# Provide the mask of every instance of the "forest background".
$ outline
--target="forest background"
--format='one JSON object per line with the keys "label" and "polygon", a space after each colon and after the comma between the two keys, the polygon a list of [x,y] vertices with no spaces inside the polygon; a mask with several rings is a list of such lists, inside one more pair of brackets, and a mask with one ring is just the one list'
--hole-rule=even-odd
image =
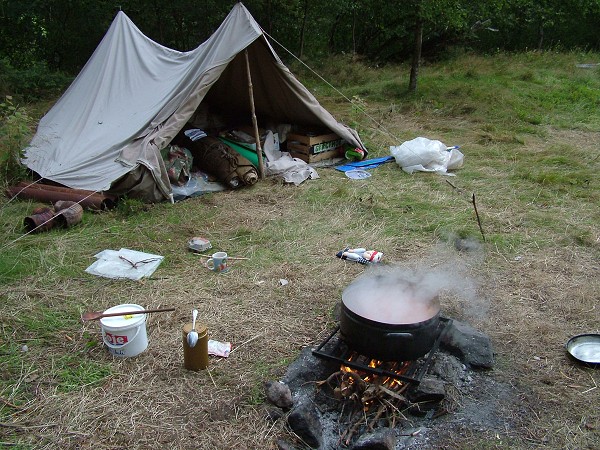
{"label": "forest background", "polygon": [[[600,34],[597,26],[600,21],[600,0],[409,0],[398,2],[378,0],[355,1],[349,0],[247,0],[244,4],[269,35],[291,53],[313,61],[321,60],[333,54],[351,54],[377,66],[414,60],[415,44],[423,49],[417,55],[425,61],[445,57],[457,48],[488,54],[501,51],[555,50],[562,51],[576,49],[590,52],[600,48]],[[174,0],[167,2],[155,0],[34,0],[28,1],[0,0],[0,95],[17,95],[20,100],[38,99],[48,94],[60,92],[85,63],[101,40],[118,10],[124,11],[144,33],[160,44],[182,51],[191,50],[208,38],[236,2],[217,0]],[[286,63],[290,63],[288,54],[277,49]]]}
{"label": "forest background", "polygon": [[[484,239],[485,261],[476,260],[475,274],[481,281],[481,304],[465,305],[451,295],[444,298],[444,312],[489,334],[497,354],[493,372],[477,375],[482,392],[450,390],[450,415],[431,432],[412,438],[416,448],[600,449],[599,372],[569,361],[563,344],[573,335],[599,331],[599,199],[600,0],[411,1],[249,0],[244,3],[269,36],[279,56],[335,117],[358,130],[373,157],[387,154],[386,128],[396,144],[420,135],[462,146],[466,163],[455,178],[405,175],[395,164],[383,165],[367,180],[350,180],[334,170],[318,169],[321,180],[289,188],[269,179],[250,188],[204,196],[173,204],[144,205],[128,199],[103,215],[86,211],[81,226],[23,237],[22,219],[33,210],[30,202],[2,201],[0,275],[0,447],[24,448],[276,448],[276,438],[293,439],[283,422],[265,422],[264,380],[277,380],[301,350],[321,340],[337,323],[334,312],[343,288],[364,269],[333,256],[348,242],[383,250],[387,262],[406,264],[425,258],[454,237]],[[38,122],[89,58],[120,8],[144,33],[165,46],[185,51],[196,47],[212,33],[233,5],[234,1],[186,0],[0,0],[0,186],[27,176],[18,161]],[[118,298],[153,307],[174,306],[178,312],[150,319],[150,349],[141,357],[117,361],[105,350],[97,323],[81,325],[80,312],[113,307]],[[166,256],[157,277],[145,283],[125,284],[83,275],[97,251],[126,247]],[[211,370],[190,374],[181,367],[181,355],[172,349],[182,323],[189,320],[193,301],[214,338],[233,342],[234,357],[211,361]],[[204,277],[197,255],[184,250],[190,236],[207,236],[215,247],[243,257],[225,277]],[[280,44],[309,64],[353,100],[351,106],[309,73]],[[416,96],[409,92],[408,74],[419,41],[422,67]],[[474,216],[475,192],[483,226],[479,228]]]}

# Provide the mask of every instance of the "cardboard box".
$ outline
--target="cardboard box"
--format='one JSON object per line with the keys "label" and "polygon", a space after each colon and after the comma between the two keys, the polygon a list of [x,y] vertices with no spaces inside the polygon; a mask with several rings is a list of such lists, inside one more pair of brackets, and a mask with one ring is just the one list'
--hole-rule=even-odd
{"label": "cardboard box", "polygon": [[297,142],[309,146],[313,146],[325,142],[334,141],[340,139],[335,133],[326,133],[322,134],[312,133],[288,133],[287,138],[287,142]]}
{"label": "cardboard box", "polygon": [[291,156],[295,158],[298,158],[310,164],[328,159],[336,158],[342,156],[342,147],[336,147],[336,148],[316,154],[309,154],[288,149]]}
{"label": "cardboard box", "polygon": [[316,144],[310,145],[301,143],[297,141],[291,141],[288,135],[287,145],[288,151],[294,151],[299,153],[303,153],[309,155],[314,155],[334,149],[342,146],[345,140],[338,138],[331,141],[324,141]]}

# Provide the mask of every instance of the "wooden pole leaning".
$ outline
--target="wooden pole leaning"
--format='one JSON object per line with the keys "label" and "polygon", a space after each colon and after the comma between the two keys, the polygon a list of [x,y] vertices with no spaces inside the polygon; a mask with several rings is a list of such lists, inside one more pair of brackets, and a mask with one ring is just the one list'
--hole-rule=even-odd
{"label": "wooden pole leaning", "polygon": [[256,145],[256,149],[258,160],[258,166],[259,178],[262,179],[264,178],[264,171],[262,154],[262,150],[255,109],[255,105],[254,101],[253,90],[250,67],[249,58],[247,49],[244,50],[246,63],[248,81],[250,104],[252,117],[252,121],[254,130]]}

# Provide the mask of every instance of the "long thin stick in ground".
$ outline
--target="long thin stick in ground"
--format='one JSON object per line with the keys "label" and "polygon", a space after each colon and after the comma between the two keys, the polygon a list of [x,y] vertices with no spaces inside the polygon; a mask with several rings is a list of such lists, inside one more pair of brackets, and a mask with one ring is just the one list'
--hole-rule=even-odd
{"label": "long thin stick in ground", "polygon": [[478,224],[484,242],[486,241],[483,229],[481,223],[477,208],[476,204],[475,193],[473,193],[472,196],[472,201],[474,208]]}

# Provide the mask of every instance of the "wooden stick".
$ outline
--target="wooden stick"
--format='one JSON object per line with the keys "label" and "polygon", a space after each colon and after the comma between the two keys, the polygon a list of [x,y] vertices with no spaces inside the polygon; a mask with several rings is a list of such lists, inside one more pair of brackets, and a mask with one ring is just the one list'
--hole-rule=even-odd
{"label": "wooden stick", "polygon": [[5,404],[5,405],[14,409],[20,410],[24,409],[23,408],[12,403],[7,400],[3,399],[5,398],[0,398],[0,401]]}
{"label": "wooden stick", "polygon": [[370,422],[367,426],[368,431],[372,431],[379,420],[387,410],[387,407],[383,402],[379,407],[377,412],[375,416]]}
{"label": "wooden stick", "polygon": [[237,348],[238,349],[244,345],[264,335],[267,332],[263,332],[245,341],[240,344],[236,345],[237,346],[231,349],[230,354],[234,352]]}
{"label": "wooden stick", "polygon": [[477,209],[475,195],[475,193],[473,193],[472,196],[472,202],[475,212],[479,228],[482,235],[483,241],[485,242],[486,240]]}
{"label": "wooden stick", "polygon": [[263,162],[262,155],[262,150],[257,122],[253,92],[253,87],[252,83],[248,51],[247,49],[244,50],[247,71],[249,92],[251,112],[256,144],[256,150],[258,158],[258,170],[260,179],[264,178]]}
{"label": "wooden stick", "polygon": [[51,423],[43,425],[21,425],[12,423],[0,422],[0,427],[7,428],[15,428],[23,430],[28,430],[53,427],[60,425],[57,423]]}
{"label": "wooden stick", "polygon": [[445,180],[448,184],[460,193],[462,193],[462,190],[460,189],[448,180]]}
{"label": "wooden stick", "polygon": [[210,369],[207,371],[215,388],[217,388],[217,386],[215,382],[211,372]]}
{"label": "wooden stick", "polygon": [[175,311],[175,308],[162,308],[160,309],[151,309],[141,310],[127,311],[108,313],[104,313],[100,311],[86,312],[81,317],[83,321],[95,320],[107,317],[121,316],[130,315],[145,314],[149,313],[162,312]]}
{"label": "wooden stick", "polygon": [[[248,260],[251,258],[243,257],[235,257],[229,256],[226,258],[234,260]],[[213,255],[201,254],[195,253],[196,255],[207,258],[211,258],[212,256]]]}

